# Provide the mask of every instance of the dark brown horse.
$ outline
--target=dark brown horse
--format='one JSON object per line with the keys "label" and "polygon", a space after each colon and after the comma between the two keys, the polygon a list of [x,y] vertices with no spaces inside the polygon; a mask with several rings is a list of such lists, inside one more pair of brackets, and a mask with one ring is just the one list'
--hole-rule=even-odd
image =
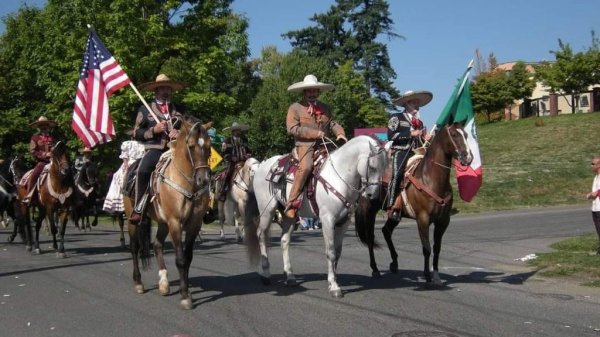
{"label": "dark brown horse", "polygon": [[[19,201],[20,216],[25,226],[25,230],[27,238],[27,248],[31,250],[31,245],[33,240],[33,254],[40,254],[41,252],[39,245],[39,232],[41,227],[42,221],[46,218],[50,226],[50,231],[53,238],[53,247],[56,251],[58,257],[65,257],[64,242],[64,238],[70,205],[72,200],[74,185],[67,152],[67,148],[64,142],[58,142],[53,148],[50,164],[47,165],[47,173],[43,172],[38,179],[38,190],[28,206],[22,202],[27,193],[26,186],[19,183],[17,197]],[[30,218],[30,208],[37,208],[38,212],[35,221],[35,235],[32,241],[32,234]],[[57,215],[61,230],[57,230],[55,215]],[[59,237],[57,243],[57,232]]]}
{"label": "dark brown horse", "polygon": [[[406,194],[399,194],[398,198],[406,197],[408,204],[403,202],[402,215],[416,220],[424,258],[424,275],[427,282],[434,281],[436,285],[442,285],[438,273],[438,264],[443,236],[449,224],[453,198],[452,188],[450,182],[450,175],[452,160],[456,159],[463,165],[469,165],[473,157],[467,142],[467,133],[460,124],[452,124],[444,127],[437,132],[425,154],[408,180],[408,184],[405,189]],[[356,217],[355,230],[360,240],[368,246],[373,277],[381,277],[375,260],[373,249],[376,244],[374,237],[374,226],[376,214],[384,201],[381,197],[377,202],[370,202],[362,198],[356,211]],[[399,221],[388,217],[382,231],[391,255],[390,271],[394,273],[398,271],[397,254],[392,239],[392,234]],[[431,245],[429,238],[429,226],[434,223],[433,266],[433,276],[430,268]]]}
{"label": "dark brown horse", "polygon": [[12,220],[14,226],[13,231],[9,236],[7,240],[8,242],[12,243],[17,235],[20,235],[24,242],[26,241],[24,228],[17,219],[18,211],[18,202],[16,196],[18,182],[28,169],[25,162],[21,157],[14,157],[12,160],[3,162],[0,166],[0,216],[3,216],[6,212],[7,217],[2,219],[2,225],[7,228],[9,220]]}
{"label": "dark brown horse", "polygon": [[[129,223],[130,246],[133,259],[135,291],[140,294],[145,292],[141,279],[138,258],[141,254],[143,268],[148,267],[151,224],[150,218],[158,223],[154,248],[159,268],[159,290],[162,295],[168,295],[170,291],[163,251],[166,236],[170,235],[174,247],[176,263],[180,278],[181,306],[186,309],[192,309],[192,299],[188,289],[189,283],[189,270],[193,257],[194,242],[202,226],[202,219],[209,206],[210,196],[209,192],[210,170],[208,163],[211,151],[210,138],[207,130],[212,123],[202,125],[198,123],[192,124],[188,121],[183,121],[179,134],[172,147],[171,152],[165,155],[166,161],[161,160],[151,178],[151,186],[154,196],[141,223],[137,225]],[[131,215],[132,207],[132,196],[124,196],[125,212]],[[185,239],[181,238],[185,232]]]}

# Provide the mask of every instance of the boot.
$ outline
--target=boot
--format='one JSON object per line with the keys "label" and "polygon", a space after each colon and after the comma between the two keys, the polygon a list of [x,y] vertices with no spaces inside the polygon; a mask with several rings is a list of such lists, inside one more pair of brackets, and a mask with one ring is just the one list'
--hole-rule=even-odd
{"label": "boot", "polygon": [[400,189],[394,201],[394,204],[391,206],[389,215],[387,216],[391,219],[395,221],[401,221],[402,217],[402,210],[403,206],[402,195],[402,189]]}
{"label": "boot", "polygon": [[141,222],[142,218],[142,214],[143,214],[145,210],[148,197],[148,192],[144,192],[141,196],[141,198],[137,193],[136,196],[136,202],[131,215],[129,218],[130,223],[135,224],[137,224]]}

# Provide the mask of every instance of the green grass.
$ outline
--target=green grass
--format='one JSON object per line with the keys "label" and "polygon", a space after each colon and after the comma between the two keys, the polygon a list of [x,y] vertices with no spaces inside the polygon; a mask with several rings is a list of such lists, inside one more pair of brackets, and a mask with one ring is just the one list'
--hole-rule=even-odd
{"label": "green grass", "polygon": [[571,238],[551,245],[555,251],[548,253],[538,254],[537,258],[529,262],[529,264],[538,268],[540,275],[548,277],[564,277],[575,278],[582,281],[582,285],[600,287],[600,256],[596,255],[596,250],[598,246],[598,240],[595,234]]}
{"label": "green grass", "polygon": [[[600,155],[600,113],[573,114],[550,117],[532,118],[478,125],[479,142],[483,165],[483,184],[479,192],[469,204],[458,197],[455,178],[451,178],[455,192],[455,207],[460,213],[474,213],[488,211],[564,205],[580,205],[589,204],[584,195],[590,190],[594,174],[590,166],[591,158],[595,155]],[[596,234],[572,238],[552,245],[554,252],[537,254],[538,258],[528,263],[537,268],[540,275],[548,277],[565,277],[574,279],[586,286],[600,287],[600,257],[595,254],[598,243]],[[595,232],[590,214],[589,224],[590,232]]]}

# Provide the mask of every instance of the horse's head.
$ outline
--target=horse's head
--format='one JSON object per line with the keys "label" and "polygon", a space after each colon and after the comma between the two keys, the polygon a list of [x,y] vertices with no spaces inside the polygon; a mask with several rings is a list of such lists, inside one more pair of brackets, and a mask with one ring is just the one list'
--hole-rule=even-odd
{"label": "horse's head", "polygon": [[65,143],[60,141],[53,146],[52,151],[52,156],[51,160],[52,164],[57,166],[59,173],[62,177],[67,177],[70,173],[70,167],[69,160],[67,152],[67,147]]}
{"label": "horse's head", "polygon": [[13,178],[14,184],[16,185],[23,175],[27,172],[28,168],[26,163],[24,159],[23,158],[19,156],[15,156],[10,162],[9,171]]}
{"label": "horse's head", "polygon": [[368,151],[363,151],[358,160],[358,168],[361,179],[361,187],[364,189],[363,196],[369,199],[375,199],[379,197],[382,180],[387,164],[387,153],[384,147],[379,144],[376,140],[368,136],[361,136],[368,144]]}
{"label": "horse's head", "polygon": [[184,148],[193,170],[193,178],[197,186],[203,186],[208,184],[210,179],[209,175],[210,169],[208,162],[211,154],[211,142],[210,137],[207,131],[212,125],[212,122],[204,124],[202,124],[198,121],[190,119],[182,120],[182,125],[180,131],[180,135],[178,136],[176,148],[179,148],[181,152]]}
{"label": "horse's head", "polygon": [[446,125],[444,128],[448,137],[443,140],[444,144],[445,152],[455,158],[459,161],[461,165],[465,166],[470,165],[471,161],[473,160],[473,156],[468,143],[467,137],[467,133],[461,124],[455,123],[451,125]]}
{"label": "horse's head", "polygon": [[98,179],[98,167],[97,163],[88,160],[84,162],[78,174],[77,181],[78,184],[83,185],[92,186],[96,186],[98,182],[97,177]]}

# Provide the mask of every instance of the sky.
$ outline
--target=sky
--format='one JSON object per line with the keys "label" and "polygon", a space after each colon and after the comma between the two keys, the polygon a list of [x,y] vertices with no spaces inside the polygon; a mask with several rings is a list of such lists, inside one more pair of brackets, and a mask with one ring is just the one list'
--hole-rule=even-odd
{"label": "sky", "polygon": [[[499,63],[516,61],[535,62],[555,59],[550,51],[559,49],[558,39],[570,44],[575,52],[583,51],[591,45],[591,30],[600,34],[600,0],[507,0],[503,1],[459,0],[450,1],[444,0],[414,1],[388,0],[390,16],[394,23],[394,32],[405,37],[386,40],[391,64],[397,75],[394,84],[399,91],[416,90],[427,90],[433,93],[433,101],[421,109],[421,117],[430,130],[450,96],[459,78],[478,49],[485,60],[492,52]],[[291,48],[288,40],[284,40],[280,35],[292,30],[297,30],[314,25],[310,18],[317,13],[324,13],[334,4],[335,0],[235,0],[232,6],[233,10],[247,17],[249,21],[248,33],[252,57],[259,57],[262,47],[275,45],[280,52],[288,52]],[[1,0],[0,5],[0,17],[16,11],[23,2],[35,6],[43,6],[45,0]],[[2,23],[0,33],[5,30]]]}

